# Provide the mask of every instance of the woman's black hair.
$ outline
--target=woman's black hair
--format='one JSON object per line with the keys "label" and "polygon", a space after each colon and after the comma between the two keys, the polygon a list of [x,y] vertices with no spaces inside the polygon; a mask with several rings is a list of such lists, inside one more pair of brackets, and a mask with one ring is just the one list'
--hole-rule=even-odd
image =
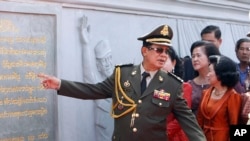
{"label": "woman's black hair", "polygon": [[176,63],[174,68],[174,72],[173,73],[179,77],[182,78],[183,76],[183,62],[181,58],[179,58],[175,50],[171,47],[169,47],[168,51],[169,57],[170,57],[172,61],[176,60]]}
{"label": "woman's black hair", "polygon": [[242,38],[240,39],[236,42],[235,49],[236,52],[239,50],[240,46],[243,42],[250,42],[250,39],[246,38]]}
{"label": "woman's black hair", "polygon": [[236,65],[234,61],[229,58],[225,56],[219,55],[211,55],[213,56],[209,56],[210,65],[211,64],[213,64],[214,70],[216,74],[218,80],[221,81],[221,85],[223,86],[227,86],[229,88],[233,88],[237,83],[239,79],[239,74],[236,68]]}

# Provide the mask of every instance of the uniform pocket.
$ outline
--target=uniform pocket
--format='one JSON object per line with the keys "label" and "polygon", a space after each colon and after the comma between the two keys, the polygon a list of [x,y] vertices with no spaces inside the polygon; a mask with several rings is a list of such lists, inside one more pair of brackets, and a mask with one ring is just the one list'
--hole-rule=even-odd
{"label": "uniform pocket", "polygon": [[152,98],[152,103],[154,103],[154,104],[159,106],[160,107],[169,107],[169,101],[168,101],[161,99],[156,98]]}

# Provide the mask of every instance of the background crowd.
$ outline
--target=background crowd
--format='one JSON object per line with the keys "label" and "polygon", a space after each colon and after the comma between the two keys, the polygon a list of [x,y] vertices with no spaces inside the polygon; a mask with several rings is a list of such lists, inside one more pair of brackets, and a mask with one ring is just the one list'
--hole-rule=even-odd
{"label": "background crowd", "polygon": [[[200,32],[201,39],[193,43],[190,48],[190,55],[180,59],[184,71],[180,76],[183,80],[191,85],[191,101],[186,95],[190,92],[183,87],[184,95],[182,96],[187,100],[187,104],[191,103],[190,107],[193,113],[195,114],[199,124],[203,131],[208,141],[230,140],[229,130],[231,125],[247,124],[250,114],[250,75],[250,34],[248,33],[245,38],[238,39],[235,45],[235,54],[237,57],[239,62],[235,62],[221,52],[219,50],[222,41],[220,28],[215,25],[208,25]],[[168,122],[169,126],[167,132],[170,141],[175,141],[188,140],[185,136],[180,134],[181,128],[177,130],[178,124],[176,123],[175,134],[170,134],[173,127],[172,123]],[[170,51],[168,56],[172,56],[172,51]],[[183,86],[187,85],[183,83]]]}

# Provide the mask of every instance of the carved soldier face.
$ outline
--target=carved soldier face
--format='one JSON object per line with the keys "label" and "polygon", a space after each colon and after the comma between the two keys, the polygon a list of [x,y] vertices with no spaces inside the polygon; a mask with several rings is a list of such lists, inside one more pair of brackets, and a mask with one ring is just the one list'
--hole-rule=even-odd
{"label": "carved soldier face", "polygon": [[107,77],[111,75],[113,70],[112,61],[112,57],[110,54],[109,56],[102,58],[97,58],[96,61],[97,68],[101,75],[105,77]]}

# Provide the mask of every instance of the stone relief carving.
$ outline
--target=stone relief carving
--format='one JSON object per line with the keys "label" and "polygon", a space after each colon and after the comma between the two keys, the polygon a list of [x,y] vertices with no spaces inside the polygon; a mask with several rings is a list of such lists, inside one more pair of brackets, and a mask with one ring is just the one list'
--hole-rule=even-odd
{"label": "stone relief carving", "polygon": [[[83,72],[83,76],[84,82],[95,83],[102,81],[107,77],[110,76],[113,70],[112,60],[111,49],[109,43],[109,41],[103,39],[98,42],[94,47],[89,46],[90,41],[91,43],[90,32],[91,28],[89,24],[88,23],[88,17],[84,15],[83,16],[81,22],[81,38],[83,43],[82,46],[83,47],[82,51]],[[94,101],[95,105],[94,110],[95,126],[96,124],[95,130],[96,128],[96,141],[110,141],[113,131],[113,126],[114,122],[111,116],[110,117],[111,102],[112,104],[110,97],[109,99],[95,100]],[[91,55],[93,52],[95,60],[91,60]]]}

